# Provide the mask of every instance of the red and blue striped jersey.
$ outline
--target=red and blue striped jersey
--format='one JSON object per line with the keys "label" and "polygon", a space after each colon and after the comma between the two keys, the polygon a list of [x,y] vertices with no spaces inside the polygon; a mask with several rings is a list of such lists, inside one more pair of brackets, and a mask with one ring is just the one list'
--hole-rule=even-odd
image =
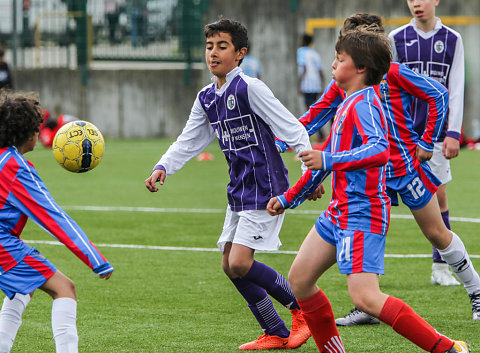
{"label": "red and blue striped jersey", "polygon": [[385,171],[389,156],[389,145],[386,132],[387,124],[380,100],[372,87],[367,87],[350,95],[338,107],[329,137],[322,153],[323,171],[307,171],[294,186],[278,198],[283,207],[291,207],[297,202],[302,201],[309,195],[304,190],[313,188],[323,180],[326,171],[332,171],[332,197],[329,206],[326,211],[330,220],[342,229],[366,231],[385,235],[388,229],[390,209],[390,200],[386,193],[385,178]]}
{"label": "red and blue striped jersey", "polygon": [[9,270],[33,251],[33,248],[23,242],[20,236],[28,218],[32,219],[40,226],[65,245],[81,260],[97,274],[103,274],[113,271],[113,268],[73,219],[68,216],[54,200],[32,164],[21,155],[15,147],[0,148],[0,274]]}
{"label": "red and blue striped jersey", "polygon": [[[390,147],[390,159],[387,170],[387,178],[393,178],[413,173],[414,169],[419,163],[415,154],[417,145],[425,151],[433,152],[434,143],[440,140],[448,109],[448,91],[444,86],[435,80],[424,75],[416,73],[403,64],[393,62],[379,86],[379,93],[387,116]],[[417,98],[428,104],[429,112],[426,127],[421,137],[415,132],[412,116],[412,103]]]}
{"label": "red and blue striped jersey", "polygon": [[[419,163],[415,155],[417,145],[426,151],[432,152],[434,143],[440,140],[448,109],[448,92],[446,88],[435,80],[424,75],[416,73],[403,64],[392,62],[389,70],[379,86],[374,86],[381,99],[388,123],[388,137],[390,145],[390,159],[388,163],[386,174],[388,179],[412,173],[414,169]],[[313,134],[331,118],[335,109],[345,97],[345,93],[332,81],[320,99],[314,104],[309,109],[299,120],[305,127],[310,135]],[[414,122],[412,118],[412,103],[416,97],[429,104],[429,114],[425,130],[420,138],[414,129]],[[276,141],[277,146],[283,151],[287,148],[281,141]]]}

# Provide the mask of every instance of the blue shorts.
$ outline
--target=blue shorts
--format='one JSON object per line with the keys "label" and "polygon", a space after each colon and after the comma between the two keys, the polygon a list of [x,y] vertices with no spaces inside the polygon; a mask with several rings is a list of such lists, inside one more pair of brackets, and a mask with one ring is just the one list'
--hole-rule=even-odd
{"label": "blue shorts", "polygon": [[0,275],[0,289],[6,294],[9,299],[13,299],[16,293],[29,294],[45,283],[56,271],[56,267],[45,258],[38,250],[35,249],[31,254],[26,256],[22,261],[6,272]]}
{"label": "blue shorts", "polygon": [[427,205],[437,190],[441,183],[435,176],[427,163],[422,163],[415,169],[414,173],[386,180],[387,192],[388,196],[390,197],[392,206],[399,206],[398,195],[399,193],[403,203],[412,210],[420,209]]}
{"label": "blue shorts", "polygon": [[326,217],[325,211],[317,220],[315,224],[316,230],[325,241],[336,246],[336,258],[340,273],[345,274],[360,273],[365,272],[369,273],[384,274],[385,235],[361,231],[344,230],[335,225]]}

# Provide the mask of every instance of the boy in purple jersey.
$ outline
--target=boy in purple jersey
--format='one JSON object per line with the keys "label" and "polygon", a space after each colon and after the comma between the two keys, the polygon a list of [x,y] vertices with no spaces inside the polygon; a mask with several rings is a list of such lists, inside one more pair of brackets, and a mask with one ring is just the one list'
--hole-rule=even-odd
{"label": "boy in purple jersey", "polygon": [[[401,64],[392,62],[389,71],[378,87],[378,93],[387,116],[389,132],[388,137],[390,145],[390,159],[387,166],[386,177],[387,192],[392,199],[392,205],[398,205],[398,194],[410,209],[422,231],[432,244],[442,250],[442,254],[464,285],[471,300],[473,319],[477,321],[480,317],[480,278],[475,270],[461,239],[447,228],[443,222],[434,194],[440,182],[431,172],[427,163],[421,163],[432,157],[433,143],[437,140],[442,127],[447,108],[447,91],[441,84],[432,79],[414,72]],[[299,119],[311,135],[328,120],[332,109],[338,106],[344,98],[344,93],[333,81],[319,101],[314,105]],[[413,121],[410,114],[412,97],[418,97],[426,101],[430,105],[427,127],[420,138],[413,128]],[[360,13],[346,19],[342,30],[351,30],[358,26],[375,24],[383,34],[381,18],[376,15]],[[378,320],[355,308],[350,314],[337,320],[337,325],[344,326],[379,323]],[[277,140],[279,148],[284,149],[283,144]]]}
{"label": "boy in purple jersey", "polygon": [[6,294],[0,314],[0,352],[10,352],[17,332],[22,322],[21,317],[35,290],[39,288],[48,294],[53,298],[52,309],[52,329],[57,352],[66,353],[78,353],[78,337],[76,325],[76,296],[74,283],[60,271],[34,248],[24,243],[20,236],[28,218],[32,219],[65,245],[101,278],[107,279],[111,276],[113,268],[95,247],[76,223],[56,204],[31,163],[22,156],[34,149],[38,139],[40,125],[43,120],[41,107],[36,97],[30,94],[1,92],[0,97],[0,289]]}
{"label": "boy in purple jersey", "polygon": [[[393,52],[394,60],[405,64],[415,71],[430,77],[436,80],[449,89],[449,106],[448,119],[435,146],[433,156],[429,163],[434,174],[442,182],[436,193],[443,220],[450,230],[448,201],[447,200],[446,184],[452,180],[449,160],[458,156],[463,115],[464,79],[464,52],[462,39],[459,33],[442,24],[440,19],[435,17],[435,9],[440,0],[406,0],[413,18],[410,23],[390,32],[389,37],[394,41]],[[459,284],[448,269],[448,265],[434,246],[431,283],[447,286]],[[426,121],[430,108],[420,100],[415,100],[412,107],[412,115],[417,133],[421,135],[426,128]]]}
{"label": "boy in purple jersey", "polygon": [[[183,132],[160,159],[150,176],[144,183],[150,192],[157,192],[156,181],[163,185],[166,177],[175,173],[189,160],[198,154],[217,138],[229,167],[230,182],[227,188],[228,206],[222,233],[217,243],[222,255],[222,269],[244,298],[264,332],[258,339],[239,346],[240,350],[255,350],[279,348],[297,348],[308,340],[310,333],[287,281],[282,275],[266,265],[254,260],[255,250],[273,251],[282,246],[278,236],[284,217],[271,217],[265,209],[270,198],[289,189],[287,170],[275,146],[274,135],[288,139],[288,143],[298,153],[311,148],[307,133],[301,124],[273,95],[263,82],[245,75],[239,66],[247,51],[248,45],[247,29],[239,23],[228,19],[221,19],[205,26],[206,47],[205,56],[207,65],[213,76],[212,83],[203,88],[198,94]],[[291,310],[293,318],[291,333],[275,310],[269,295]]]}
{"label": "boy in purple jersey", "polygon": [[338,87],[346,92],[346,98],[337,109],[331,133],[322,151],[307,151],[299,154],[306,166],[315,172],[305,173],[297,184],[285,193],[270,200],[267,209],[272,215],[281,215],[296,197],[307,192],[309,180],[327,171],[332,171],[332,196],[328,210],[321,214],[304,241],[290,269],[289,280],[320,352],[341,353],[345,351],[336,326],[332,309],[327,297],[316,284],[319,277],[336,262],[341,273],[346,274],[350,295],[355,305],[389,325],[397,332],[424,350],[434,353],[469,352],[465,342],[452,340],[440,334],[401,300],[383,293],[379,290],[378,275],[384,273],[385,237],[389,222],[390,200],[386,192],[386,168],[389,157],[389,144],[387,138],[387,121],[381,103],[372,86],[378,84],[391,65],[390,43],[384,35],[370,29],[360,28],[353,31],[342,31],[335,47],[336,58],[332,65],[334,78]]}

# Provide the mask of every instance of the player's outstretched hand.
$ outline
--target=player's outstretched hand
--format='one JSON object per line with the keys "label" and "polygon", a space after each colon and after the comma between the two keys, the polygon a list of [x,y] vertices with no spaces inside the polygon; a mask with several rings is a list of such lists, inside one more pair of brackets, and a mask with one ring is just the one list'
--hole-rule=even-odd
{"label": "player's outstretched hand", "polygon": [[323,183],[319,185],[315,190],[307,199],[310,200],[315,201],[318,199],[320,199],[325,192],[325,190],[323,184]]}
{"label": "player's outstretched hand", "polygon": [[307,168],[311,170],[321,170],[323,166],[322,157],[322,152],[318,150],[308,150],[306,151],[302,151],[299,155],[299,156]]}
{"label": "player's outstretched hand", "polygon": [[282,207],[280,203],[276,198],[277,197],[274,197],[270,199],[267,205],[267,212],[272,216],[276,216],[281,214],[284,213],[285,209],[283,208]]}
{"label": "player's outstretched hand", "polygon": [[416,148],[416,158],[422,163],[428,161],[432,158],[433,154],[433,152],[429,152],[424,150],[418,146]]}
{"label": "player's outstretched hand", "polygon": [[164,184],[164,181],[166,177],[166,173],[165,171],[160,169],[155,169],[157,170],[154,170],[150,176],[150,177],[145,180],[145,185],[147,189],[151,192],[157,192],[158,190],[157,185],[156,187],[156,182],[159,182],[161,186],[162,185]]}
{"label": "player's outstretched hand", "polygon": [[105,274],[99,275],[99,278],[102,279],[108,280],[111,276],[113,273],[113,271],[110,272]]}

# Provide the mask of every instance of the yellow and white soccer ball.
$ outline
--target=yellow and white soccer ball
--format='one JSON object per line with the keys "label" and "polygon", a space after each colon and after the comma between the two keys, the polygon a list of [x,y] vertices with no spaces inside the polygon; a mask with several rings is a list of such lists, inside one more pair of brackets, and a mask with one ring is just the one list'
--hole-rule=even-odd
{"label": "yellow and white soccer ball", "polygon": [[71,172],[78,173],[86,172],[94,168],[99,164],[103,157],[105,144],[103,136],[99,129],[94,125],[86,121],[79,120],[68,123],[61,127],[57,132],[54,138],[52,146],[54,156],[56,160],[62,167]]}

